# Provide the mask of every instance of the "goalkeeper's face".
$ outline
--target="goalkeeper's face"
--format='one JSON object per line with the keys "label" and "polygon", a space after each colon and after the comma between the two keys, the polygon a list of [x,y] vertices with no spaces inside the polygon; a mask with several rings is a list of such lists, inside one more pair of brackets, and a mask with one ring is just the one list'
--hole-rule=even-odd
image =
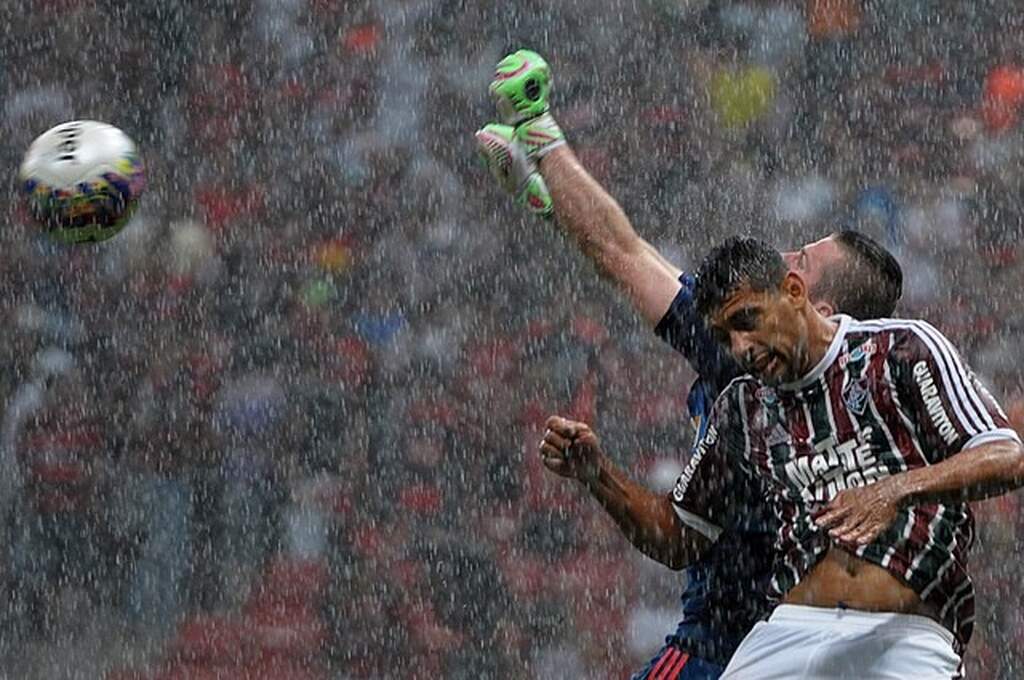
{"label": "goalkeeper's face", "polygon": [[832,301],[820,299],[817,293],[829,283],[829,277],[840,275],[843,269],[842,264],[845,256],[842,245],[831,235],[815,242],[802,246],[799,250],[783,252],[782,255],[789,269],[800,274],[807,287],[808,296],[816,310],[824,316],[828,317],[840,311],[835,309]]}

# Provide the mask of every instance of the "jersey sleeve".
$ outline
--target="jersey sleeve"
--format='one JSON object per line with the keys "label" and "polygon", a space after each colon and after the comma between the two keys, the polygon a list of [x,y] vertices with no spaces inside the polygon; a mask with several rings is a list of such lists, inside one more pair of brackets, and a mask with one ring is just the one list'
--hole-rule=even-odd
{"label": "jersey sleeve", "polygon": [[655,334],[684,356],[695,370],[708,384],[714,394],[718,393],[734,378],[740,375],[739,367],[726,350],[715,339],[703,318],[697,312],[693,297],[694,293],[695,281],[692,275],[685,273],[679,277],[681,287],[669,308],[655,328]]}
{"label": "jersey sleeve", "polygon": [[748,434],[745,428],[745,419],[739,410],[742,406],[741,390],[730,387],[717,400],[711,413],[706,431],[680,475],[671,493],[671,498],[676,515],[688,527],[697,531],[714,542],[726,528],[737,526],[742,519],[740,506],[744,495],[735,491],[741,477],[746,475],[746,458],[748,446]]}
{"label": "jersey sleeve", "polygon": [[902,407],[910,417],[918,434],[923,454],[933,464],[961,451],[992,441],[1004,439],[1020,441],[1019,436],[1010,425],[1004,411],[946,338],[937,329],[923,321],[914,321],[895,338],[889,356],[889,365]]}

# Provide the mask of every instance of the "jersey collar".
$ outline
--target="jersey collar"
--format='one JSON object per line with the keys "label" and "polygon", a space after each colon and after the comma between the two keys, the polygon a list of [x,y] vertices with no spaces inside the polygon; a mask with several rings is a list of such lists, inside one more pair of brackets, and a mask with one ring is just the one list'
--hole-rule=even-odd
{"label": "jersey collar", "polygon": [[843,346],[846,334],[852,318],[846,315],[839,314],[830,317],[830,320],[838,322],[838,328],[830,344],[826,353],[811,371],[798,380],[780,385],[778,389],[788,391],[797,391],[817,381],[837,358]]}

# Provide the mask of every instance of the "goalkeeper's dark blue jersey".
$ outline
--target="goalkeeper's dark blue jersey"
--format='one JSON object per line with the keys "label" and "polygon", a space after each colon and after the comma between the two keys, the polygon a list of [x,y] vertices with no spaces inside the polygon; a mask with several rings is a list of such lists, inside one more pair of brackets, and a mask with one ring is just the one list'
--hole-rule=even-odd
{"label": "goalkeeper's dark blue jersey", "polygon": [[[722,477],[735,480],[720,492],[734,498],[738,506],[749,508],[732,526],[722,527],[723,532],[703,559],[686,568],[687,581],[682,597],[683,617],[671,642],[677,642],[693,654],[724,666],[753,624],[767,613],[767,586],[773,563],[773,546],[777,533],[774,517],[766,504],[761,482],[737,468],[731,472],[723,471]],[[680,279],[682,286],[670,308],[654,330],[658,336],[684,355],[699,376],[689,392],[688,407],[695,431],[695,445],[704,434],[712,407],[719,392],[742,371],[729,354],[713,337],[710,330],[697,312],[693,300],[694,279],[685,273]]]}

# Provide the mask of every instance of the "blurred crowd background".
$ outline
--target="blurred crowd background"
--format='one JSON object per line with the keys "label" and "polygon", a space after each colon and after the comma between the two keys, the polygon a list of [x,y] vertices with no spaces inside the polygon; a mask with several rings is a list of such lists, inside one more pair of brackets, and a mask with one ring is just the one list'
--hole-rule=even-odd
{"label": "blurred crowd background", "polygon": [[[97,246],[56,246],[27,224],[12,183],[0,243],[0,480],[4,537],[0,561],[0,664],[15,677],[204,678],[623,678],[648,658],[675,624],[683,577],[637,555],[579,487],[544,473],[534,452],[549,413],[591,420],[616,460],[653,488],[670,488],[690,443],[684,400],[693,373],[631,314],[621,297],[550,227],[519,214],[475,160],[471,133],[494,116],[485,91],[495,62],[513,48],[532,47],[555,68],[555,112],[582,161],[622,204],[638,231],[682,267],[693,266],[712,243],[739,231],[791,247],[843,226],[866,230],[897,252],[908,277],[901,315],[926,317],[954,340],[1024,430],[1022,369],[1024,13],[1017,0],[599,0],[496,2],[492,0],[145,0],[14,0],[0,4],[0,157],[12,178],[27,143],[57,122],[82,117],[114,123],[138,140],[150,184],[136,219],[116,240]],[[979,592],[979,625],[967,655],[970,678],[1017,678],[1024,674],[1020,498],[1015,495],[978,505],[979,539],[972,560]]]}

